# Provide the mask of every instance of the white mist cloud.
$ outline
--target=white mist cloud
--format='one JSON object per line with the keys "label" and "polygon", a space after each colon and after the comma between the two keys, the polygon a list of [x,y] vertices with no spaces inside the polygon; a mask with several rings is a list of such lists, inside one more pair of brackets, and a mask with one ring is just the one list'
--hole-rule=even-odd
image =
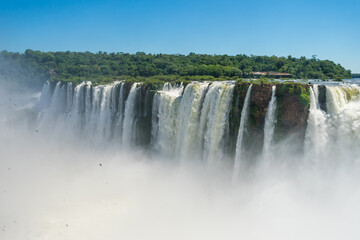
{"label": "white mist cloud", "polygon": [[[1,117],[16,119],[9,124],[1,120],[0,133],[0,239],[7,240],[40,239],[67,240],[134,239],[238,239],[328,239],[359,239],[358,225],[360,218],[358,172],[358,165],[328,170],[284,167],[278,168],[274,166],[272,170],[254,171],[244,177],[238,185],[231,185],[231,170],[216,170],[193,164],[174,164],[170,161],[151,159],[143,153],[135,152],[120,152],[113,149],[93,149],[46,137],[46,133],[21,124],[22,118],[12,118],[21,112],[9,110],[8,103],[1,105]],[[9,98],[18,99],[16,95],[6,96],[3,90],[1,94],[1,103],[7,102]],[[296,156],[288,156],[290,161]]]}

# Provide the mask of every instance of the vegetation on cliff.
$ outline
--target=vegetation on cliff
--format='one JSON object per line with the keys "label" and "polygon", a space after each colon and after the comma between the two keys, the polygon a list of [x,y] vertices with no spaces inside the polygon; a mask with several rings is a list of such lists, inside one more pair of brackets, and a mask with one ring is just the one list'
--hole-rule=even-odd
{"label": "vegetation on cliff", "polygon": [[24,83],[41,84],[47,80],[79,82],[89,80],[99,84],[121,79],[126,79],[130,81],[159,81],[220,80],[252,77],[252,71],[273,71],[292,74],[292,78],[305,79],[342,79],[351,77],[351,72],[340,65],[328,60],[319,60],[315,58],[308,59],[304,57],[299,58],[289,57],[241,55],[232,56],[224,55],[210,55],[189,53],[189,55],[172,54],[147,54],[140,52],[134,54],[97,52],[99,53],[81,52],[46,52],[27,50],[23,53],[0,51],[0,77]]}

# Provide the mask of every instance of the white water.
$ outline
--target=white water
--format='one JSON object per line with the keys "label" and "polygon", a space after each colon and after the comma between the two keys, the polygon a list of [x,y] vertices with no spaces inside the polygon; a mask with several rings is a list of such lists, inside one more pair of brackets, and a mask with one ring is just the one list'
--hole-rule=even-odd
{"label": "white water", "polygon": [[204,98],[206,93],[208,89],[209,83],[203,82],[205,83],[191,83],[186,86],[184,93],[181,100],[179,111],[179,117],[176,140],[176,145],[175,152],[180,159],[191,159],[195,160],[200,158],[200,150],[199,152],[200,145],[198,137],[199,126],[198,124],[200,119],[201,113],[201,109]]}
{"label": "white water", "polygon": [[200,145],[203,150],[203,160],[210,164],[222,160],[222,153],[221,148],[224,148],[220,144],[223,137],[225,128],[227,125],[230,108],[230,104],[232,101],[233,92],[234,88],[234,84],[226,84],[217,82],[219,83],[212,83],[205,97],[202,109],[199,126],[199,139]]}
{"label": "white water", "polygon": [[[305,150],[307,160],[319,165],[343,164],[337,161],[338,158],[343,159],[344,163],[348,161],[352,161],[356,159],[356,155],[360,153],[359,147],[360,141],[360,87],[356,85],[332,86],[326,86],[326,97],[327,113],[320,109],[318,95],[318,87],[314,84],[310,94],[311,102],[305,141]],[[353,157],[349,158],[350,153]]]}
{"label": "white water", "polygon": [[[221,162],[224,157],[223,153],[224,133],[228,126],[228,120],[234,86],[232,82],[222,82],[204,83],[192,82],[184,89],[182,85],[175,85],[165,84],[162,90],[155,95],[153,102],[152,140],[151,148],[164,157],[170,157],[174,159],[201,159],[208,164]],[[56,137],[73,135],[85,142],[98,146],[107,146],[110,142],[115,146],[131,146],[138,140],[135,127],[138,116],[144,114],[138,112],[139,93],[141,85],[136,83],[132,85],[126,98],[124,82],[100,86],[92,86],[89,81],[78,85],[73,88],[72,84],[56,84],[55,89],[51,90],[50,84],[45,84],[37,107],[41,112],[38,118],[38,130],[51,132],[52,137]],[[357,103],[360,91],[358,85],[326,86],[327,113],[320,109],[318,96],[320,92],[315,84],[310,90],[311,103],[305,140],[305,150],[307,162],[313,162],[328,157],[329,149],[336,150],[338,154],[346,154],[344,148],[339,146],[340,141],[346,142],[348,146],[356,146],[358,129],[357,110]],[[276,98],[274,85],[266,116],[264,127],[264,141],[263,156],[269,156],[276,118]],[[240,163],[243,159],[243,148],[242,144],[248,118],[251,88],[249,88],[244,101],[236,147],[234,166],[234,173],[239,171]]]}
{"label": "white water", "polygon": [[264,130],[264,136],[263,153],[264,159],[266,159],[270,156],[271,152],[271,145],[273,138],[275,128],[276,120],[276,111],[277,105],[275,93],[276,93],[276,86],[272,86],[272,93],[265,119]]}
{"label": "white water", "polygon": [[136,111],[135,113],[136,105],[136,97],[141,87],[141,84],[135,83],[131,87],[129,95],[126,101],[125,106],[124,116],[123,129],[122,141],[123,145],[128,147],[134,144],[135,138],[134,131],[135,119]]}
{"label": "white water", "polygon": [[[125,103],[125,99],[124,94],[125,96],[125,92],[124,88],[125,84],[123,81],[120,85],[120,88],[118,98],[117,107],[118,105],[118,110],[115,115],[116,115],[114,121],[114,139],[120,143],[121,143],[122,139],[123,127],[124,113]],[[114,102],[116,101],[115,99]]]}
{"label": "white water", "polygon": [[359,146],[360,142],[360,87],[356,85],[346,85],[341,87],[327,87],[327,97],[328,121],[329,122],[327,130],[329,136],[328,141],[327,148],[337,149],[336,150],[340,157],[346,159],[350,152],[353,157],[352,161],[357,158],[357,156],[360,152]]}
{"label": "white water", "polygon": [[[81,83],[75,87],[74,92],[73,108],[71,110],[69,115],[70,127],[69,131],[74,131],[75,135],[82,136],[82,128],[85,128],[83,118],[83,113],[85,110],[85,106],[90,107],[89,99],[90,91],[88,90],[84,92],[85,88],[90,89],[90,87],[91,83]],[[84,100],[86,96],[87,103],[86,105]],[[86,111],[87,114],[90,111]]]}
{"label": "white water", "polygon": [[237,182],[240,173],[240,169],[241,163],[245,159],[242,159],[243,150],[243,146],[242,146],[244,135],[247,130],[248,117],[249,113],[249,109],[251,94],[251,90],[252,86],[251,84],[248,88],[244,102],[241,114],[241,118],[240,123],[237,139],[236,146],[236,150],[234,163],[233,174],[233,182]]}
{"label": "white water", "polygon": [[326,143],[328,141],[327,130],[328,126],[326,113],[322,109],[321,111],[318,98],[319,92],[318,87],[319,86],[315,85],[310,88],[310,111],[308,119],[308,122],[305,139],[305,151],[308,156],[307,158],[311,161],[319,159],[320,156],[324,154]]}
{"label": "white water", "polygon": [[154,148],[164,156],[170,157],[174,155],[181,159],[201,159],[207,163],[219,161],[223,158],[221,142],[224,136],[224,132],[227,125],[234,86],[234,83],[226,82],[215,82],[210,84],[208,83],[191,83],[186,87],[183,95],[181,95],[183,91],[182,85],[178,86],[173,86],[165,84],[163,90],[156,95],[154,100],[153,111],[155,117],[153,121],[153,129],[152,133],[155,140]]}
{"label": "white water", "polygon": [[121,142],[122,137],[122,125],[124,112],[123,83],[115,82],[113,84],[96,86],[92,86],[90,82],[85,82],[77,85],[74,90],[71,83],[66,85],[57,83],[52,95],[50,84],[45,84],[42,95],[44,95],[37,107],[43,106],[44,98],[50,95],[51,100],[47,107],[41,107],[41,113],[39,117],[39,129],[42,131],[52,131],[54,136],[67,136],[71,133],[83,141],[97,146],[108,144],[110,140],[115,138]]}
{"label": "white water", "polygon": [[36,107],[40,110],[46,109],[50,105],[51,101],[51,93],[50,84],[44,84],[42,90],[40,97],[40,99]]}
{"label": "white water", "polygon": [[163,90],[158,92],[155,96],[153,107],[153,116],[152,131],[154,148],[158,152],[163,154],[163,156],[170,157],[174,155],[176,147],[176,141],[179,117],[179,111],[181,99],[181,95],[183,91],[183,85],[173,86],[168,83],[166,83],[163,88]]}
{"label": "white water", "polygon": [[[358,224],[360,220],[359,154],[360,116],[359,88],[355,86],[327,87],[327,131],[326,151],[317,159],[313,156],[315,162],[327,161],[324,165],[312,165],[311,171],[307,168],[279,167],[258,177],[253,176],[245,181],[231,185],[231,172],[221,169],[209,171],[197,165],[187,165],[177,166],[166,164],[170,157],[162,161],[152,161],[146,156],[139,154],[79,146],[81,141],[75,135],[71,126],[66,124],[69,139],[76,138],[77,144],[62,142],[55,138],[48,140],[47,135],[56,136],[54,132],[24,128],[20,116],[16,122],[12,116],[23,113],[12,110],[6,92],[0,87],[0,112],[8,121],[0,121],[0,240],[51,240],[148,239],[188,239],[192,240],[239,239],[261,240],[266,239],[324,239],[329,240],[346,239],[359,240]],[[91,114],[93,101],[89,83],[74,87],[73,107],[71,113],[57,114],[59,120],[64,117],[67,124],[73,117],[86,126],[85,111]],[[302,157],[285,154],[288,161]],[[58,99],[68,99],[60,94],[63,90],[58,86]],[[312,98],[313,103],[319,103],[315,93]],[[53,109],[64,109],[54,102]],[[51,112],[43,111],[42,117]],[[60,128],[62,121],[56,121]]]}

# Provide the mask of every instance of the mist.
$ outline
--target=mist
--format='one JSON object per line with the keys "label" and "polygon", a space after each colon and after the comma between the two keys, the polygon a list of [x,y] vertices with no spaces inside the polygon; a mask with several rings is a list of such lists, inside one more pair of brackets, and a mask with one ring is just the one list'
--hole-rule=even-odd
{"label": "mist", "polygon": [[75,239],[79,240],[112,239],[277,239],[359,239],[358,223],[360,219],[360,188],[358,183],[359,169],[357,149],[345,148],[349,154],[343,152],[339,160],[336,150],[327,149],[331,164],[325,164],[327,160],[313,155],[309,161],[299,161],[303,158],[287,150],[291,144],[291,137],[278,144],[279,153],[268,157],[266,166],[256,164],[244,170],[238,182],[232,183],[231,169],[224,167],[218,168],[188,161],[176,162],[171,159],[158,159],[141,150],[126,150],[115,147],[89,147],[67,130],[61,137],[51,132],[51,125],[40,129],[33,123],[38,120],[31,110],[36,104],[40,93],[9,91],[3,84],[0,89],[0,117],[0,239],[8,240],[27,239]]}

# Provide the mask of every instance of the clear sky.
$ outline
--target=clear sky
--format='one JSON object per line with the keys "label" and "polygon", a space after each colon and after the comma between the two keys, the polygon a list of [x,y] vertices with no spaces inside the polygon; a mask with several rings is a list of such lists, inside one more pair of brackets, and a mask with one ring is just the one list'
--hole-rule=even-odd
{"label": "clear sky", "polygon": [[355,72],[360,72],[360,0],[236,0],[151,0],[130,0],[126,1],[104,0],[100,1],[90,0],[0,0],[0,50],[17,51],[22,52],[26,49],[49,51],[96,51],[118,52],[175,53],[187,54],[191,52],[213,54],[245,54],[286,56],[291,55],[296,57],[317,55],[318,59],[330,59]]}

